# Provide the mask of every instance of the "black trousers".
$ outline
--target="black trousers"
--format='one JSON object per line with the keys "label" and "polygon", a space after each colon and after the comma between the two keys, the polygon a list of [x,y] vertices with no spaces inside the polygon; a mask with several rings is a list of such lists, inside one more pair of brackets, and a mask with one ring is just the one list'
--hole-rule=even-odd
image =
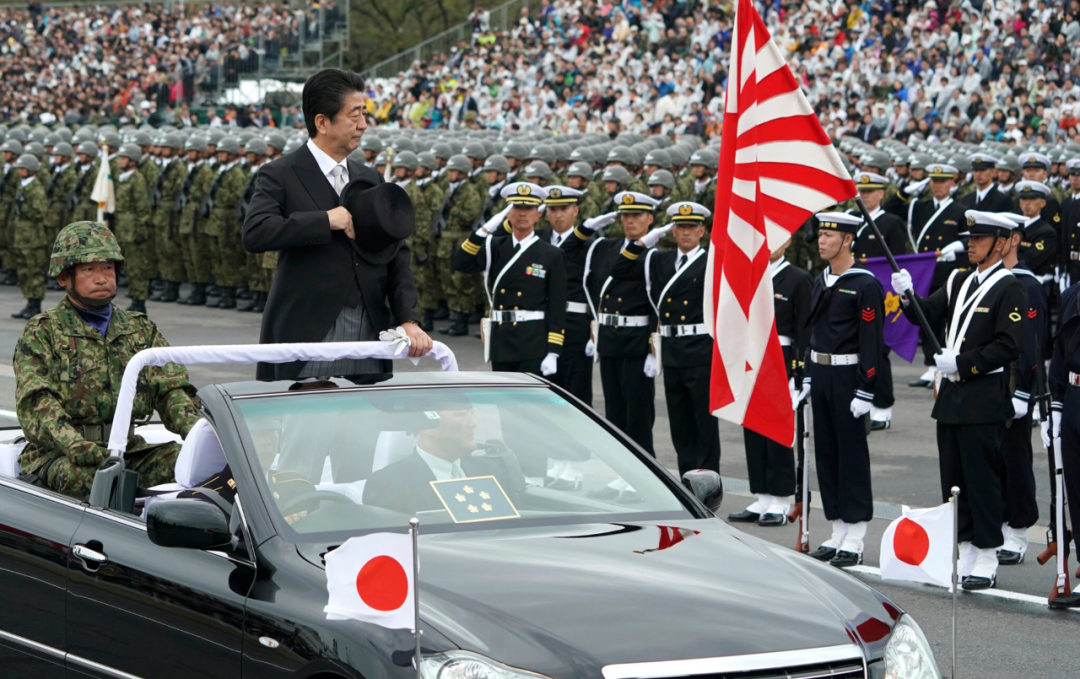
{"label": "black trousers", "polygon": [[685,472],[697,469],[709,469],[719,473],[720,445],[718,423],[709,410],[710,380],[710,366],[664,368],[663,377],[671,437],[677,454],[680,479]]}
{"label": "black trousers", "polygon": [[1062,460],[1064,485],[1068,501],[1070,525],[1073,533],[1076,554],[1080,554],[1080,387],[1067,386],[1064,398],[1061,427],[1061,448],[1058,452]]}
{"label": "black trousers", "polygon": [[601,356],[600,367],[602,386],[605,403],[605,417],[613,424],[620,429],[651,455],[655,456],[652,431],[655,418],[655,380],[644,375],[646,355],[624,358],[609,358]]}
{"label": "black trousers", "polygon": [[786,497],[794,494],[796,486],[796,463],[793,449],[782,445],[744,427],[744,445],[751,493],[758,495],[765,494],[778,497]]}
{"label": "black trousers", "polygon": [[537,375],[541,375],[541,369],[542,359],[535,359],[531,360],[510,362],[500,362],[492,361],[492,371],[505,372],[517,372],[532,373]]}
{"label": "black trousers", "polygon": [[872,401],[872,405],[878,408],[889,408],[893,406],[895,402],[893,385],[894,385],[890,358],[889,358],[891,351],[886,347],[879,364],[874,389],[874,397]]}
{"label": "black trousers", "polygon": [[972,425],[957,425],[937,424],[940,476],[943,500],[949,500],[952,486],[960,487],[961,492],[958,500],[958,528],[960,541],[969,541],[980,549],[998,548],[1003,544],[1002,525],[1004,521],[1004,499],[1002,489],[1002,478],[1004,474],[1003,446],[1005,423],[1001,422]]}
{"label": "black trousers", "polygon": [[593,373],[593,358],[585,355],[583,350],[575,350],[561,353],[558,360],[558,369],[555,375],[550,377],[552,381],[568,391],[583,402],[591,406],[593,397],[592,377]]}
{"label": "black trousers", "polygon": [[1032,416],[1030,412],[1023,418],[1016,419],[1004,430],[1003,447],[1004,474],[1002,478],[1004,506],[1004,520],[1011,528],[1026,529],[1036,524],[1039,517],[1036,495],[1036,485],[1033,468],[1032,427]]}
{"label": "black trousers", "polygon": [[864,418],[857,419],[851,415],[850,407],[857,385],[857,366],[830,366],[812,365],[811,398],[813,417],[815,457],[819,486],[825,517],[828,521],[841,520],[850,523],[869,521],[873,518],[873,505],[867,432]]}

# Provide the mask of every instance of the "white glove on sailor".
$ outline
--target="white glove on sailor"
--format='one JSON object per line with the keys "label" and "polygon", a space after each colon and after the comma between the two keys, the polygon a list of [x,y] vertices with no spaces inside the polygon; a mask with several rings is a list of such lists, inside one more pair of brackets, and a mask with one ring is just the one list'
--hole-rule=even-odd
{"label": "white glove on sailor", "polygon": [[811,382],[809,378],[804,378],[800,390],[795,390],[794,377],[789,380],[789,390],[792,401],[793,410],[797,410],[808,395],[810,391],[810,386]]}
{"label": "white glove on sailor", "polygon": [[937,369],[943,373],[949,374],[958,372],[957,363],[957,357],[959,352],[955,350],[947,348],[943,348],[939,353],[935,354],[934,358]]}
{"label": "white glove on sailor", "polygon": [[[1042,441],[1045,449],[1049,450],[1051,443],[1049,435],[1049,429],[1051,420],[1044,420],[1041,424],[1040,429]],[[1059,437],[1061,434],[1061,411],[1052,411],[1051,416],[1052,421],[1055,434]]]}
{"label": "white glove on sailor", "polygon": [[639,241],[641,245],[647,248],[655,247],[658,242],[672,230],[672,224],[665,225],[667,226],[654,229],[645,234]]}
{"label": "white glove on sailor", "polygon": [[479,232],[481,232],[485,235],[490,235],[496,232],[502,225],[512,206],[507,206],[507,207],[495,215],[480,227]]}
{"label": "white glove on sailor", "polygon": [[379,339],[384,342],[390,343],[395,345],[394,355],[396,356],[401,354],[408,349],[411,343],[410,339],[401,326],[397,326],[399,327],[381,331],[379,335]]}
{"label": "white glove on sailor", "polygon": [[646,358],[644,366],[644,374],[649,378],[655,378],[658,373],[657,366],[656,357],[654,354],[650,353]]}
{"label": "white glove on sailor", "polygon": [[928,177],[920,181],[910,184],[903,189],[906,194],[914,196],[922,192],[929,183],[930,178]]}
{"label": "white glove on sailor", "polygon": [[869,401],[855,397],[850,404],[850,409],[852,414],[856,419],[861,418],[870,412],[873,404]]}
{"label": "white glove on sailor", "polygon": [[557,371],[557,365],[558,355],[553,353],[548,353],[543,360],[541,366],[541,374],[544,376],[549,376],[555,374]]}
{"label": "white glove on sailor", "polygon": [[1064,292],[1067,288],[1071,286],[1071,278],[1069,274],[1065,273],[1061,274],[1058,280],[1058,284],[1060,292]]}
{"label": "white glove on sailor", "polygon": [[596,346],[594,341],[590,338],[587,342],[585,346],[584,352],[587,357],[593,357],[595,353]]}
{"label": "white glove on sailor", "polygon": [[960,241],[954,241],[941,249],[941,253],[937,260],[943,262],[951,262],[956,261],[956,255],[965,250],[964,244]]}
{"label": "white glove on sailor", "polygon": [[1013,397],[1012,402],[1015,414],[1013,419],[1020,419],[1026,416],[1029,410],[1029,405],[1027,400]]}
{"label": "white glove on sailor", "polygon": [[596,231],[605,227],[610,224],[615,220],[619,213],[614,211],[585,220],[582,224],[583,228],[589,231]]}
{"label": "white glove on sailor", "polygon": [[894,292],[899,295],[903,295],[908,291],[913,289],[912,279],[910,274],[906,269],[902,269],[898,272],[894,272],[891,276],[891,283]]}

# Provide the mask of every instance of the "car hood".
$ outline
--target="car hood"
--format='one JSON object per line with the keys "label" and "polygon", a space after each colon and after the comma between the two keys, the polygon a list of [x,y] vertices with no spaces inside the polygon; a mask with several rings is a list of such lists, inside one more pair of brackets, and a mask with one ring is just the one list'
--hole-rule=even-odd
{"label": "car hood", "polygon": [[[510,665],[557,677],[597,676],[600,668],[607,664],[711,657],[835,646],[861,644],[868,657],[876,657],[900,610],[866,585],[834,568],[735,530],[717,519],[654,523],[600,524],[436,534],[421,537],[421,618],[462,649],[476,651]],[[304,555],[317,564],[322,560],[313,551]]]}

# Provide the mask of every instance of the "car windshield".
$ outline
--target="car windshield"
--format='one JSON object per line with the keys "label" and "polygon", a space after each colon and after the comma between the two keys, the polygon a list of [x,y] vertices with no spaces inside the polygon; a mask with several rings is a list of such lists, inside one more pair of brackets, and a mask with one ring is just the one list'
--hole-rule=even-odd
{"label": "car windshield", "polygon": [[416,515],[426,532],[530,524],[579,522],[583,516],[612,521],[615,515],[636,514],[643,518],[688,518],[692,516],[679,496],[626,445],[585,412],[547,388],[436,387],[426,388],[324,391],[239,399],[234,401],[257,457],[274,509],[300,540],[316,540],[309,534],[401,529]]}

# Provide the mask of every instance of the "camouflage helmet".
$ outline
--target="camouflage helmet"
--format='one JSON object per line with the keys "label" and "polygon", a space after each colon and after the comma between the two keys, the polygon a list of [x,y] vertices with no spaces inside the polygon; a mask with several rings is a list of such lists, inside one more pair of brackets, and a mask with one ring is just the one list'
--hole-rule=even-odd
{"label": "camouflage helmet", "polygon": [[693,153],[689,161],[691,165],[700,165],[712,170],[717,170],[719,158],[716,153],[708,149],[702,149]]}
{"label": "camouflage helmet", "polygon": [[227,136],[220,139],[216,145],[216,152],[220,153],[225,152],[234,155],[240,154],[240,147],[239,140],[235,137],[231,136]]}
{"label": "camouflage helmet", "polygon": [[123,144],[117,152],[117,157],[124,157],[130,159],[132,162],[137,163],[141,161],[142,155],[141,149],[134,142],[129,144]]}
{"label": "camouflage helmet", "polygon": [[630,184],[632,180],[630,173],[623,166],[611,166],[604,170],[602,177],[602,182],[614,182],[624,187]]}
{"label": "camouflage helmet", "polygon": [[416,170],[419,165],[419,159],[414,151],[404,150],[394,154],[391,163],[391,168],[397,168],[401,167],[411,172]]}
{"label": "camouflage helmet", "polygon": [[74,155],[74,150],[70,144],[66,142],[60,141],[53,146],[53,155],[71,159]]}
{"label": "camouflage helmet", "polygon": [[184,151],[188,151],[205,152],[208,148],[208,143],[206,138],[200,135],[191,135],[186,141],[183,147]]}
{"label": "camouflage helmet", "polygon": [[675,185],[675,179],[671,172],[665,169],[659,169],[650,174],[647,184],[648,182],[649,187],[658,185],[662,186],[669,190],[673,189]]}
{"label": "camouflage helmet", "polygon": [[244,153],[246,154],[250,153],[259,156],[267,156],[269,151],[267,142],[261,138],[257,137],[253,137],[249,139],[244,148]]}
{"label": "camouflage helmet", "polygon": [[33,155],[40,160],[46,156],[45,146],[39,142],[29,142],[24,147],[23,151]]}
{"label": "camouflage helmet", "polygon": [[114,235],[103,223],[91,221],[82,221],[67,225],[59,233],[53,246],[49,264],[49,277],[55,277],[72,267],[81,264],[104,262],[123,262],[124,258]]}
{"label": "camouflage helmet", "polygon": [[0,152],[9,152],[17,155],[23,153],[23,145],[17,139],[6,139],[0,146]]}
{"label": "camouflage helmet", "polygon": [[525,167],[524,171],[526,178],[531,179],[535,178],[550,179],[553,175],[552,171],[546,162],[538,160],[533,160]]}
{"label": "camouflage helmet", "polygon": [[592,167],[588,162],[582,161],[578,161],[570,164],[570,165],[567,171],[567,177],[580,177],[590,181],[594,175],[594,171]]}
{"label": "camouflage helmet", "polygon": [[432,171],[437,168],[437,160],[434,154],[430,152],[422,152],[418,154],[418,165]]}
{"label": "camouflage helmet", "polygon": [[20,155],[14,164],[14,167],[18,169],[26,169],[32,172],[37,172],[40,168],[41,164],[39,159],[34,155],[30,153],[25,153]]}
{"label": "camouflage helmet", "polygon": [[444,142],[440,142],[433,145],[430,152],[438,159],[447,160],[454,154],[450,145]]}
{"label": "camouflage helmet", "polygon": [[99,150],[97,146],[94,142],[88,140],[86,141],[80,142],[76,150],[77,154],[87,155],[91,160],[99,157]]}
{"label": "camouflage helmet", "polygon": [[661,149],[657,149],[649,152],[645,157],[642,165],[651,166],[655,166],[665,170],[670,170],[671,162],[666,151]]}
{"label": "camouflage helmet", "polygon": [[496,154],[488,157],[485,161],[483,167],[483,171],[493,171],[504,175],[509,174],[510,170],[509,162],[505,156]]}
{"label": "camouflage helmet", "polygon": [[445,167],[446,170],[454,170],[465,173],[470,173],[473,168],[470,160],[465,155],[457,154],[449,158]]}
{"label": "camouflage helmet", "polygon": [[362,151],[371,151],[377,154],[383,151],[384,146],[381,140],[377,137],[373,135],[363,135],[361,139],[359,147]]}
{"label": "camouflage helmet", "polygon": [[466,144],[464,150],[464,154],[471,159],[479,159],[484,160],[487,156],[487,150],[483,143],[477,141],[473,141]]}
{"label": "camouflage helmet", "polygon": [[547,144],[538,144],[531,149],[529,153],[529,161],[541,161],[549,166],[556,161],[556,154],[554,148]]}

